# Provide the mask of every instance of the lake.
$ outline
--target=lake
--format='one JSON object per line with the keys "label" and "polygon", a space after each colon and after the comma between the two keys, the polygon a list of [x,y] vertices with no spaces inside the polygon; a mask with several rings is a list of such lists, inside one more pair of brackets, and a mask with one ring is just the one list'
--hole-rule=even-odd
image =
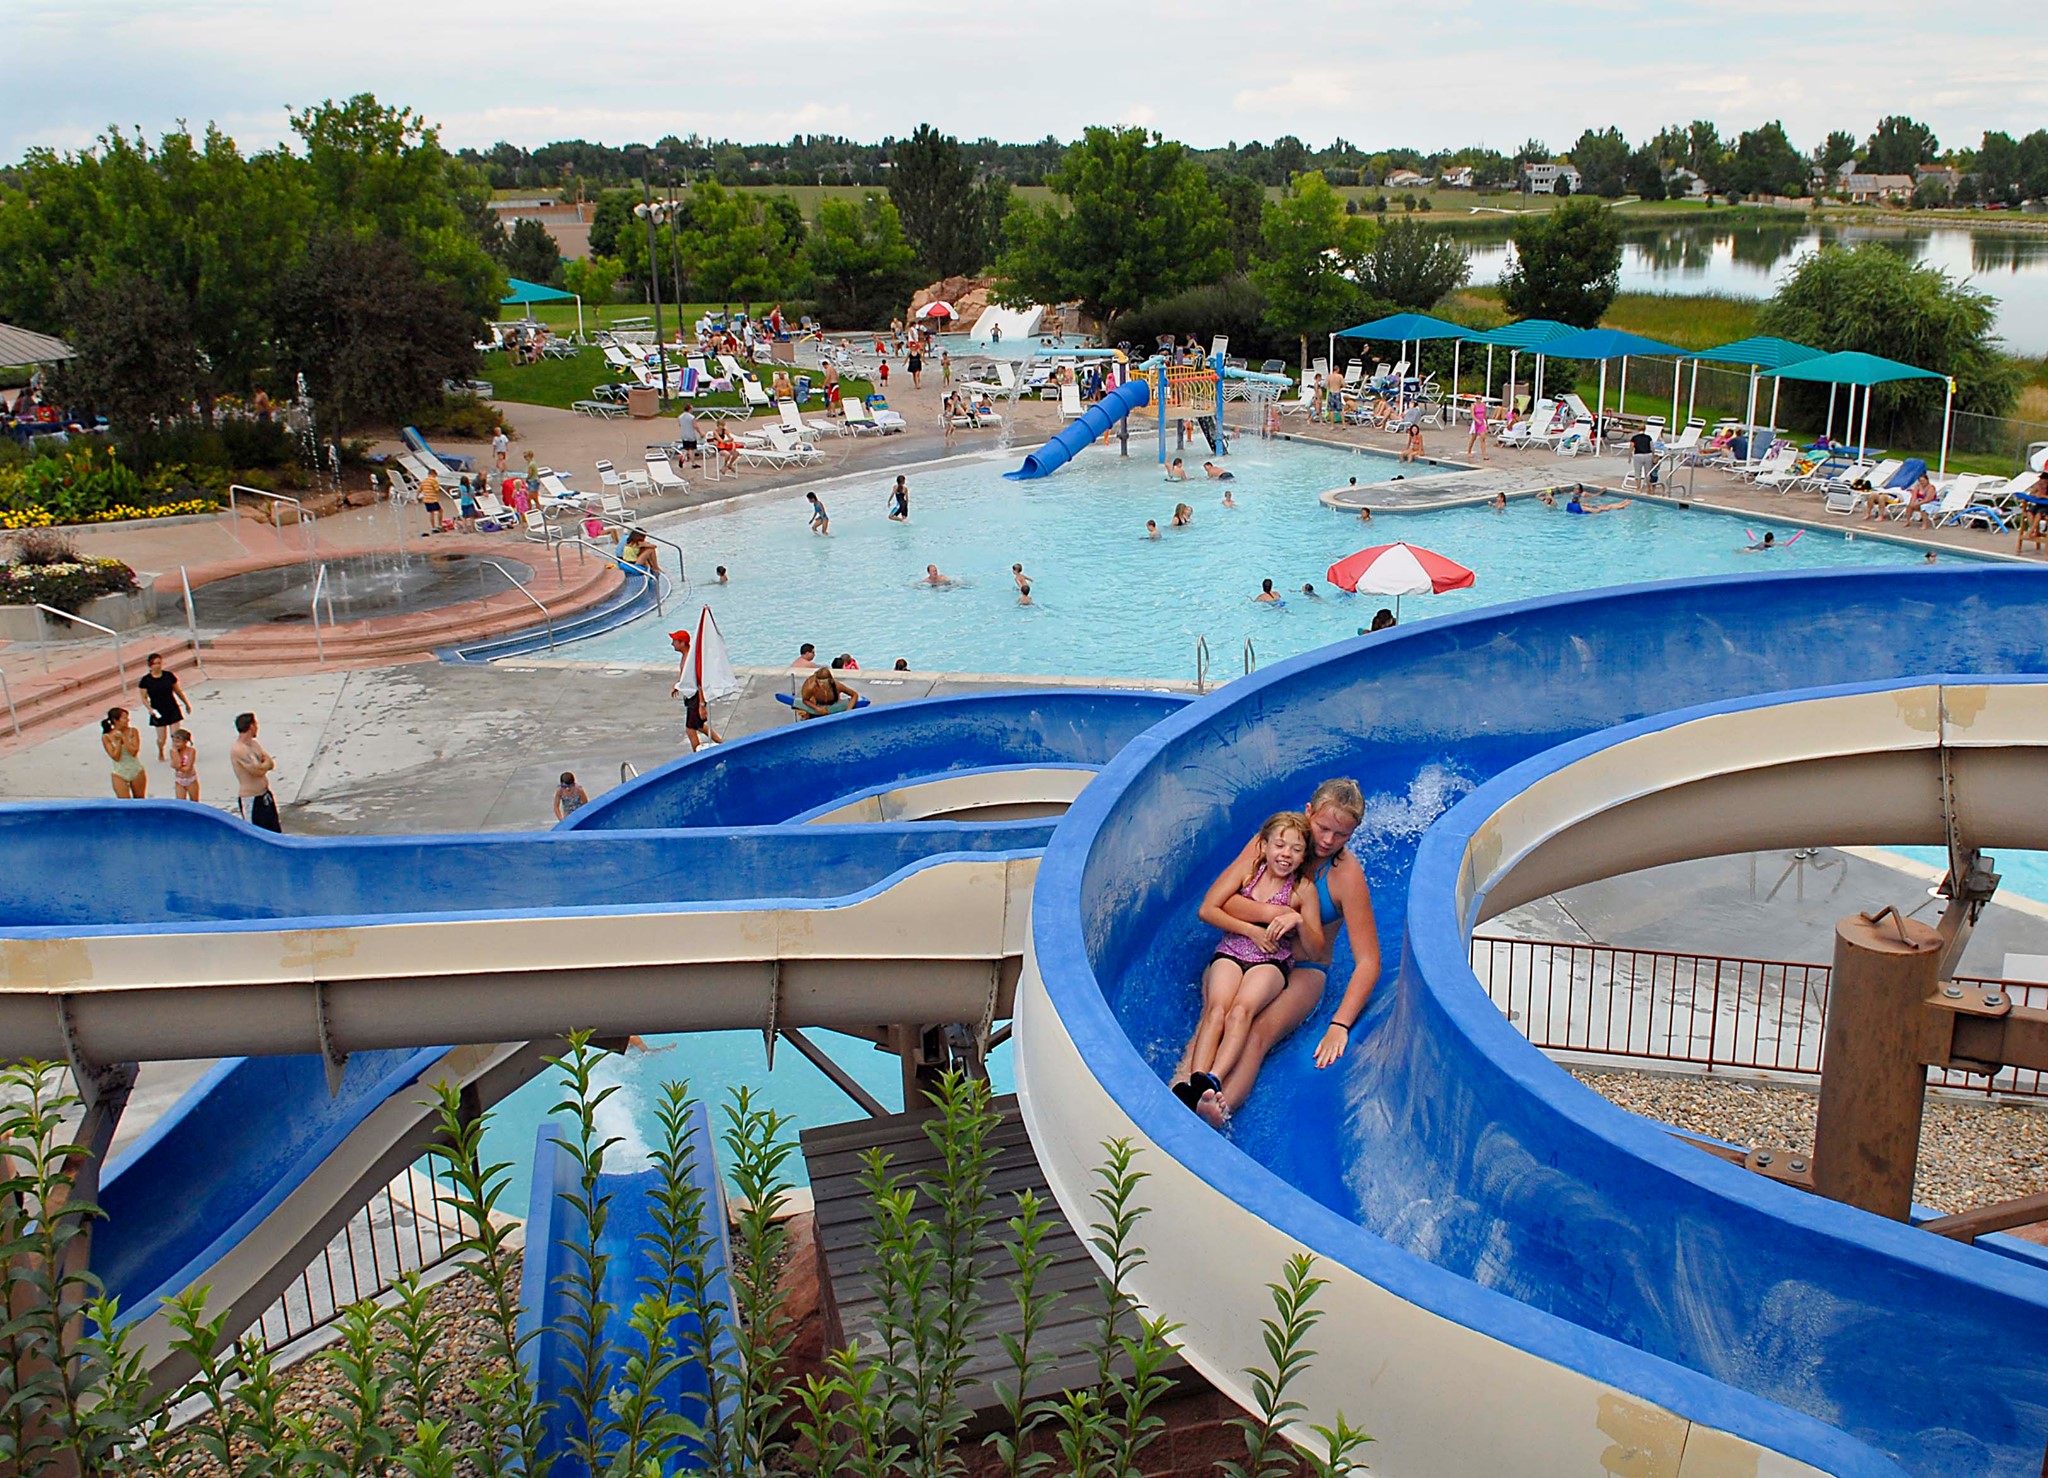
{"label": "lake", "polygon": [[[1970,283],[1999,301],[1997,328],[2010,352],[2031,356],[2048,355],[2048,233],[2009,233],[1956,226],[1918,228],[1889,225],[1815,225],[1803,222],[1722,227],[1705,223],[1645,228],[1625,232],[1621,291],[1761,298],[1768,296],[1799,257],[1825,243],[1855,244],[1874,240]],[[1471,282],[1486,285],[1497,281],[1510,249],[1504,240],[1474,243]]]}

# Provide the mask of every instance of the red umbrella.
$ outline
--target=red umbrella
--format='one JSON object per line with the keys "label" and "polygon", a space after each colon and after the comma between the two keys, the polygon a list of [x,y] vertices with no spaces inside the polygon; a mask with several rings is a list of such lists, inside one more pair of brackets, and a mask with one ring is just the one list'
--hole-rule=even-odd
{"label": "red umbrella", "polygon": [[1392,595],[1398,601],[1404,595],[1436,593],[1473,586],[1476,578],[1474,572],[1430,550],[1401,542],[1363,549],[1330,566],[1325,579],[1336,587],[1361,594]]}

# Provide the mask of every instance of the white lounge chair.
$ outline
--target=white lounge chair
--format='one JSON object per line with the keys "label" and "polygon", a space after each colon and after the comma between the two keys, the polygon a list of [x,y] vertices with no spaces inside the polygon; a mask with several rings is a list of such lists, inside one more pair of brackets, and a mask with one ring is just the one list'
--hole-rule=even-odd
{"label": "white lounge chair", "polygon": [[2009,530],[2008,520],[2002,511],[1988,503],[1979,501],[1977,495],[1980,490],[1998,479],[1961,474],[1954,478],[1944,493],[1936,512],[1935,527],[1942,527],[1954,523],[1976,523],[1988,528],[1994,526],[2002,531]]}
{"label": "white lounge chair", "polygon": [[862,432],[882,433],[883,429],[863,399],[859,396],[844,395],[841,402],[845,425],[849,433],[857,435]]}
{"label": "white lounge chair", "polygon": [[1501,431],[1498,437],[1499,444],[1505,447],[1523,446],[1529,443],[1532,438],[1540,434],[1546,434],[1555,415],[1555,402],[1548,398],[1537,400],[1528,417]]}
{"label": "white lounge chair", "polygon": [[676,473],[668,457],[650,453],[646,458],[647,475],[652,492],[656,494],[673,494],[686,492],[690,485],[687,480]]}
{"label": "white lounge chair", "polygon": [[637,471],[620,472],[610,460],[599,460],[595,465],[603,488],[618,490],[623,496],[630,497],[649,491],[651,486],[645,473]]}
{"label": "white lounge chair", "polygon": [[1077,419],[1085,414],[1085,407],[1081,399],[1079,385],[1068,383],[1059,387],[1059,401],[1061,420]]}
{"label": "white lounge chair", "polygon": [[764,428],[759,434],[763,442],[743,446],[740,451],[740,459],[751,465],[765,464],[775,466],[799,465],[820,459],[823,454],[798,441],[780,426]]}
{"label": "white lounge chair", "polygon": [[1571,426],[1555,439],[1555,455],[1575,457],[1581,454],[1591,455],[1594,451],[1594,424],[1590,417],[1576,418]]}

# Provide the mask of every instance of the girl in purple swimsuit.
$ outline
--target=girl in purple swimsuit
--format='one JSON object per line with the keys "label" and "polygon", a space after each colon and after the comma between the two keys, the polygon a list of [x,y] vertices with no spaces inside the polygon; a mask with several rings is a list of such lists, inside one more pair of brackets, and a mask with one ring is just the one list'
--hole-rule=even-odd
{"label": "girl in purple swimsuit", "polygon": [[[1281,812],[1269,818],[1261,830],[1252,864],[1227,870],[1211,888],[1201,904],[1200,919],[1224,931],[1203,975],[1203,1011],[1188,1053],[1189,1078],[1174,1085],[1174,1092],[1199,1113],[1206,1104],[1220,1107],[1220,1083],[1241,1054],[1254,1017],[1284,991],[1297,949],[1310,959],[1319,956],[1322,946],[1320,909],[1295,910],[1291,901],[1309,851],[1309,821],[1298,812]],[[1226,913],[1224,903],[1233,894],[1283,909],[1272,921],[1256,925]]]}

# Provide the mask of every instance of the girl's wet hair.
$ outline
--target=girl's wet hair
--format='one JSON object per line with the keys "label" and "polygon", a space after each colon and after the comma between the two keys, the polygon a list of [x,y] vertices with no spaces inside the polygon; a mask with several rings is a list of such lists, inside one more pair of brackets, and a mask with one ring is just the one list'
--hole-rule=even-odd
{"label": "girl's wet hair", "polygon": [[119,720],[125,716],[127,712],[125,708],[117,706],[109,709],[102,721],[102,731],[103,735],[111,732]]}
{"label": "girl's wet hair", "polygon": [[1352,779],[1340,777],[1325,781],[1316,788],[1308,807],[1308,814],[1312,815],[1325,807],[1335,808],[1356,820],[1362,820],[1365,812],[1365,802],[1360,786]]}
{"label": "girl's wet hair", "polygon": [[1288,830],[1298,831],[1306,845],[1311,840],[1308,817],[1302,812],[1283,811],[1270,816],[1263,825],[1259,834],[1259,841],[1262,847],[1269,840]]}

